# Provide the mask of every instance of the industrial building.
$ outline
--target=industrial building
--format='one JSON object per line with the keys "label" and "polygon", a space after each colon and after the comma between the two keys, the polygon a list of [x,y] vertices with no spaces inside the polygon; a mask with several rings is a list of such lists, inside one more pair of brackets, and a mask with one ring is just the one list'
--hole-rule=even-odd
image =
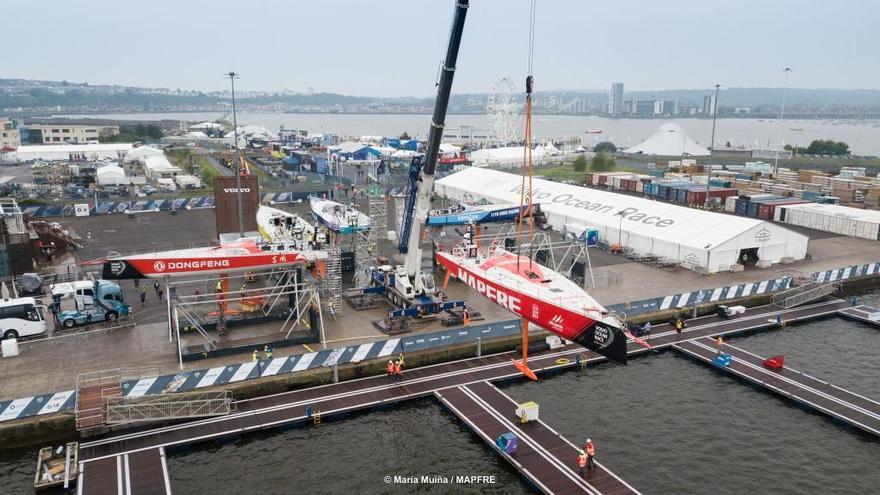
{"label": "industrial building", "polygon": [[[777,263],[805,259],[809,238],[771,222],[714,213],[636,197],[533,178],[533,201],[540,204],[551,226],[558,231],[598,228],[600,239],[610,244],[620,244],[636,256],[653,257],[670,260],[701,273],[711,273],[735,269],[738,264],[766,266]],[[519,204],[523,179],[520,175],[473,167],[438,180],[435,188],[439,195],[457,201]]]}
{"label": "industrial building", "polygon": [[9,119],[0,119],[0,151],[16,150],[21,144],[20,133],[17,127],[17,122]]}
{"label": "industrial building", "polygon": [[29,132],[29,142],[33,144],[87,143],[91,141],[99,141],[102,136],[110,136],[119,134],[119,125],[50,124],[28,124],[27,128]]}

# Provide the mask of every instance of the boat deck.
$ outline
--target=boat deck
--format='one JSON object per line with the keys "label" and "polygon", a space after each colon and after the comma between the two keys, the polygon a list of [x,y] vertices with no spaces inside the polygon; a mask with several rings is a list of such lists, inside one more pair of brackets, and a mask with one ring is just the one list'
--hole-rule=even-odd
{"label": "boat deck", "polygon": [[730,366],[720,366],[713,362],[718,350],[714,340],[707,338],[678,343],[674,348],[690,356],[718,367],[750,382],[840,420],[874,435],[880,436],[880,403],[836,386],[789,367],[771,369],[763,365],[764,358],[729,344],[722,345],[722,351],[732,356]]}
{"label": "boat deck", "polygon": [[[436,396],[446,408],[450,410],[488,444],[513,465],[524,476],[544,493],[561,494],[610,494],[617,495],[640,493],[633,488],[597,461],[595,470],[580,474],[576,461],[580,449],[563,437],[540,420],[522,424],[515,414],[516,402],[486,381],[434,392]],[[518,440],[518,447],[515,454],[504,454],[495,443],[495,439],[507,432],[515,434]]]}

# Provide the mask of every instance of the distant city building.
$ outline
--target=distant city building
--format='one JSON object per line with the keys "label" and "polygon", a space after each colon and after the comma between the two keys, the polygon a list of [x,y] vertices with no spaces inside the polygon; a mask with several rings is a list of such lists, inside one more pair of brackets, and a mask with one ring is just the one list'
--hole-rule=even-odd
{"label": "distant city building", "polygon": [[617,116],[621,115],[625,112],[623,108],[624,103],[623,96],[623,83],[617,82],[612,84],[612,86],[608,110],[610,115]]}
{"label": "distant city building", "polygon": [[654,114],[655,104],[655,100],[635,100],[633,111],[634,114],[640,116],[650,116]]}
{"label": "distant city building", "polygon": [[16,120],[0,119],[0,151],[4,150],[17,149],[21,144],[21,138]]}
{"label": "distant city building", "polygon": [[703,114],[711,116],[714,115],[715,109],[715,96],[714,95],[710,96],[704,96],[703,105]]}
{"label": "distant city building", "polygon": [[110,136],[119,134],[119,126],[113,125],[93,125],[71,124],[27,124],[27,128],[29,132],[28,142],[34,144],[50,144],[73,143],[84,144],[90,141],[99,141],[101,136]]}

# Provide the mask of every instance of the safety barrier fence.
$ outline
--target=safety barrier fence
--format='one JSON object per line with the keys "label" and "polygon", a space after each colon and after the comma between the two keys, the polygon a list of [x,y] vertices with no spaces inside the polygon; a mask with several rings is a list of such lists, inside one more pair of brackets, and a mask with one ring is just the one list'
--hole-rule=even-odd
{"label": "safety barrier fence", "polygon": [[[206,387],[236,383],[246,380],[381,358],[392,358],[401,352],[405,353],[471,342],[515,335],[521,333],[520,320],[509,320],[401,337],[302,354],[195,370],[187,370],[172,374],[122,381],[123,396],[133,397],[191,391]],[[703,290],[609,306],[608,310],[625,313],[629,318],[633,315],[691,306],[695,303],[721,302],[747,296],[769,293],[789,289],[793,280],[792,276]],[[71,390],[11,400],[0,401],[0,421],[72,410],[75,403],[75,392]],[[864,276],[880,275],[880,262],[861,265],[855,265],[811,274],[810,279],[820,282],[841,281]]]}

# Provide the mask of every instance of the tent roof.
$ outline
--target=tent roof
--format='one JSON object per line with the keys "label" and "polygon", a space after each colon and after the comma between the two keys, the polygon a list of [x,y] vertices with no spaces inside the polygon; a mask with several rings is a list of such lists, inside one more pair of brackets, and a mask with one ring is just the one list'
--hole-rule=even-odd
{"label": "tent roof", "polygon": [[660,126],[658,130],[646,139],[637,145],[624,150],[624,153],[666,156],[678,156],[682,155],[693,156],[709,156],[711,152],[706,148],[701,146],[688,137],[684,131],[678,124],[672,123],[667,123]]}
{"label": "tent roof", "polygon": [[[799,237],[805,241],[806,237],[772,223],[750,218],[719,214],[631,196],[533,178],[534,201],[541,204],[542,210],[564,216],[568,219],[566,223],[588,226],[605,226],[646,237],[703,250],[712,250],[740,235],[762,228],[774,231],[785,231],[784,235],[775,236],[776,239]],[[471,167],[438,180],[435,187],[442,194],[456,196],[455,192],[470,194],[468,200],[475,201],[484,198],[492,202],[504,202],[518,204],[520,200],[521,176],[489,169]],[[617,212],[627,212],[622,221]]]}

